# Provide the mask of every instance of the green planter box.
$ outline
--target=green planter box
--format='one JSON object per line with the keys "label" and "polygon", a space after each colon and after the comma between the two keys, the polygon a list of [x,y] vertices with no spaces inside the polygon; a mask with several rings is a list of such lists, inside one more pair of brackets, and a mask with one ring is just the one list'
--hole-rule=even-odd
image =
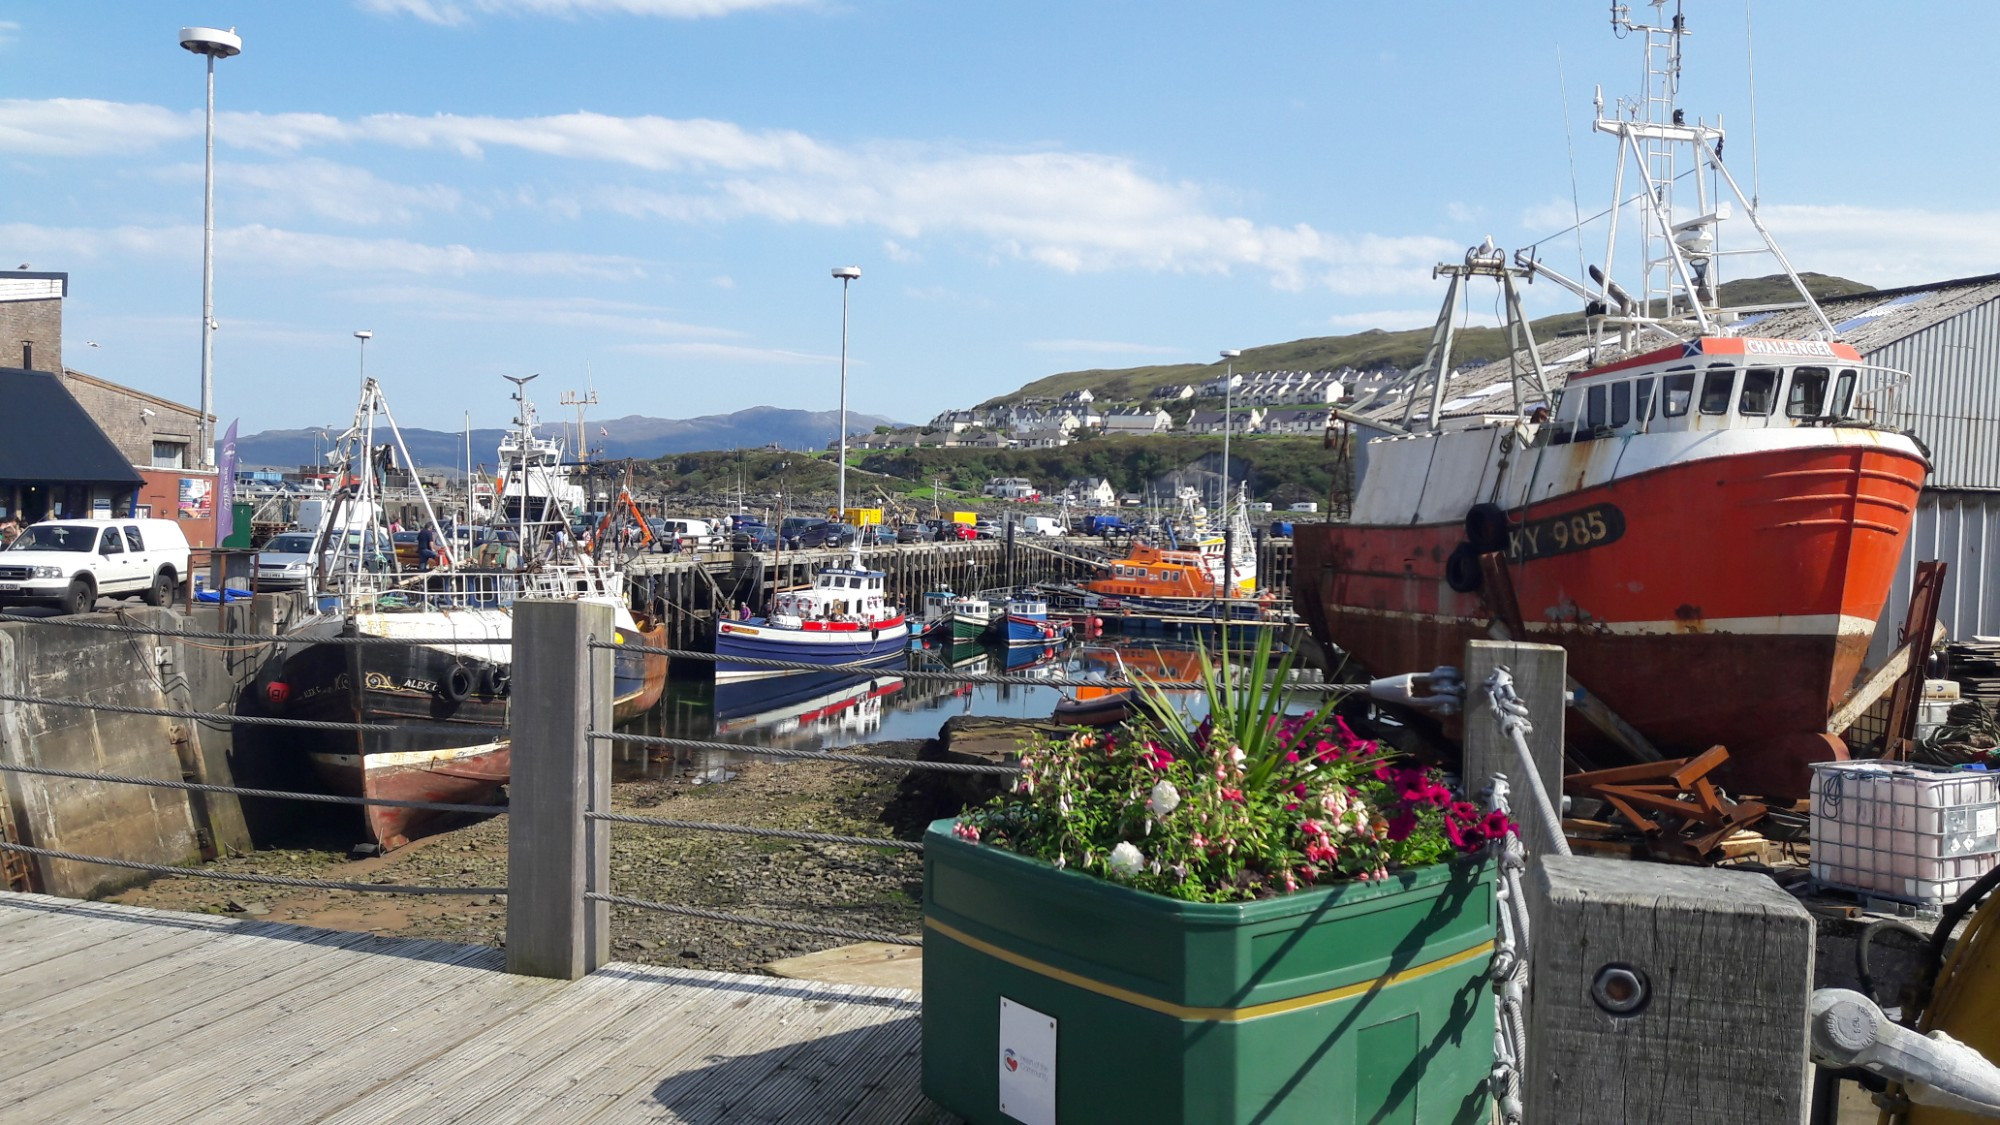
{"label": "green planter box", "polygon": [[932,1100],[974,1123],[1252,1123],[1484,1123],[1490,1118],[1488,1078],[1493,1061],[1494,1015],[1488,972],[1495,935],[1492,862],[1467,860],[1401,874],[1385,882],[1358,883],[1243,904],[1187,904],[953,837],[949,820],[932,823],[925,840],[923,1088]]}

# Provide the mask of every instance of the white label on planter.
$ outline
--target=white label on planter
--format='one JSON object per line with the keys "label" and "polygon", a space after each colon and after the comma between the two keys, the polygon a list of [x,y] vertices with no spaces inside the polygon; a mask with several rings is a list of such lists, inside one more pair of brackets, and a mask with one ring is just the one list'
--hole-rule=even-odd
{"label": "white label on planter", "polygon": [[1053,1017],[1001,997],[999,1015],[998,1099],[1000,1110],[1025,1125],[1056,1125],[1056,1068],[1057,1022]]}

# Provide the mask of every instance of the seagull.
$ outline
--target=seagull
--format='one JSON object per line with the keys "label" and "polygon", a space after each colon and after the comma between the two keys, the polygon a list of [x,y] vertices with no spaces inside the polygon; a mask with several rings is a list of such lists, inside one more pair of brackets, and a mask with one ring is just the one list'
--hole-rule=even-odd
{"label": "seagull", "polygon": [[85,341],[88,347],[96,348],[101,346],[98,342],[94,341]]}
{"label": "seagull", "polygon": [[30,264],[25,262],[18,265],[15,269],[24,271],[30,269]]}

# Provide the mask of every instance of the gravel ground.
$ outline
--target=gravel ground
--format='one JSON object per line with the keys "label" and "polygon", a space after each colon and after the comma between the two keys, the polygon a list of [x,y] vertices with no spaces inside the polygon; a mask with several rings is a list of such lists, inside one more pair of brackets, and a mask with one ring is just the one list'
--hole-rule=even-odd
{"label": "gravel ground", "polygon": [[[918,853],[885,847],[830,845],[632,825],[612,825],[611,891],[653,901],[836,926],[879,934],[915,936],[920,928],[922,866]],[[896,823],[909,838],[935,810],[898,793],[907,771],[792,761],[737,764],[733,780],[699,785],[684,774],[615,783],[613,812],[892,839]],[[506,899],[496,896],[410,896],[281,888],[186,878],[165,878],[114,896],[110,901],[172,910],[242,914],[309,925],[504,946]],[[352,861],[342,852],[310,849],[269,850],[216,862],[218,870],[348,881],[423,885],[500,886],[506,884],[507,818],[495,817],[418,840],[385,856]],[[612,906],[612,950],[614,959],[746,972],[772,960],[849,943],[847,939],[803,935]],[[906,742],[856,748],[891,757],[915,757],[923,742]]]}

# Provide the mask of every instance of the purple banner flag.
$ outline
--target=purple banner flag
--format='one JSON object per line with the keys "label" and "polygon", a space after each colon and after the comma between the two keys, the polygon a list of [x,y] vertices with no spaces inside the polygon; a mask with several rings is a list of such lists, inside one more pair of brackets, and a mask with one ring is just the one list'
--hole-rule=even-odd
{"label": "purple banner flag", "polygon": [[223,437],[221,450],[218,457],[215,516],[216,522],[215,545],[223,546],[235,532],[234,519],[235,480],[237,454],[237,421],[233,420]]}

